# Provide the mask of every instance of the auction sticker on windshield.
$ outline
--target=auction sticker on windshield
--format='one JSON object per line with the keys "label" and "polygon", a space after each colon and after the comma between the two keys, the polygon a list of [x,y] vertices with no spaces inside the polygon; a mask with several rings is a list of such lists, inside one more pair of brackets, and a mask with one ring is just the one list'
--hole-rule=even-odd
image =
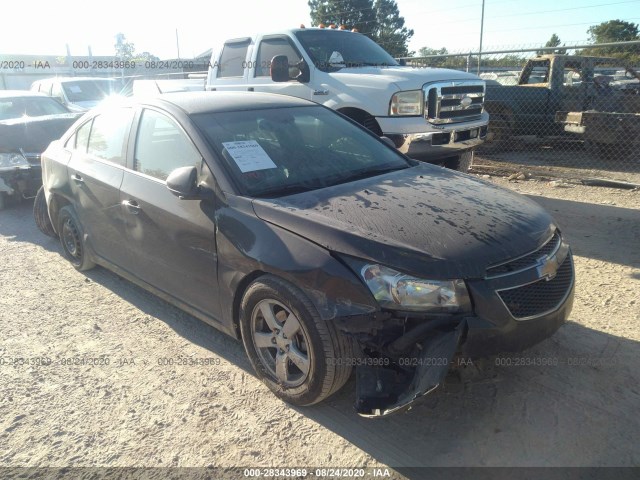
{"label": "auction sticker on windshield", "polygon": [[244,173],[274,168],[278,168],[261,146],[254,140],[245,141],[221,142],[231,156],[243,174]]}

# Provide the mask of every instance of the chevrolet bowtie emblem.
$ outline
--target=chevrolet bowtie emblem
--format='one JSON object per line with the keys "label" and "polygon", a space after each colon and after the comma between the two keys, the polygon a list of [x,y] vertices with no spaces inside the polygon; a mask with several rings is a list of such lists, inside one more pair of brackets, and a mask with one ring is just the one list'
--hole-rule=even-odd
{"label": "chevrolet bowtie emblem", "polygon": [[555,255],[551,257],[545,255],[545,256],[538,259],[536,267],[537,272],[539,277],[544,279],[548,281],[553,279],[556,275],[559,267],[557,256]]}

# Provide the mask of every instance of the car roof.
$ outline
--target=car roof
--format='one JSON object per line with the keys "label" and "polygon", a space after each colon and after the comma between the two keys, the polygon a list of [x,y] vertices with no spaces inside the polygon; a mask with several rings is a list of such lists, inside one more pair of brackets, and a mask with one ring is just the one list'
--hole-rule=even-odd
{"label": "car roof", "polygon": [[313,102],[295,97],[283,95],[259,92],[196,91],[190,92],[179,92],[163,94],[148,98],[140,99],[131,98],[131,103],[136,104],[155,105],[162,108],[178,107],[188,114],[210,113],[249,110],[306,106],[318,105]]}
{"label": "car roof", "polygon": [[0,90],[0,98],[4,98],[27,97],[48,97],[42,93],[38,92],[34,92],[29,90]]}

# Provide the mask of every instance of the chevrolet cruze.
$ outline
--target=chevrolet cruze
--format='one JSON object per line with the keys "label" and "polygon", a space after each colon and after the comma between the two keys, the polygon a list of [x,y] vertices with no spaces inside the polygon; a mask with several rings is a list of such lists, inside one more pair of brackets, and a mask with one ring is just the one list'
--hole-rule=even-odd
{"label": "chevrolet cruze", "polygon": [[247,92],[191,92],[166,95],[97,108],[84,116],[43,154],[43,192],[35,206],[37,223],[46,234],[59,237],[63,254],[80,271],[100,264],[228,334],[241,339],[258,377],[279,397],[297,406],[318,403],[341,388],[356,368],[356,411],[363,416],[382,416],[403,410],[441,384],[456,354],[472,357],[522,350],[552,335],[566,321],[573,303],[574,271],[571,252],[553,218],[533,201],[472,176],[411,160],[365,129],[325,107],[293,97]]}

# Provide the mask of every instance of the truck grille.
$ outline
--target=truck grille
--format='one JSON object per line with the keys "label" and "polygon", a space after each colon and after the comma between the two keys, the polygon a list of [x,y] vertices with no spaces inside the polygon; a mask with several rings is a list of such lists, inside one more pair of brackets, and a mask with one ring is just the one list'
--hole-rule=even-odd
{"label": "truck grille", "polygon": [[535,251],[521,257],[509,261],[505,263],[493,266],[487,269],[487,278],[489,278],[512,273],[534,266],[539,258],[543,256],[552,256],[560,246],[561,242],[560,232],[556,231],[550,240],[549,240],[541,247]]}
{"label": "truck grille", "polygon": [[484,82],[474,81],[454,81],[429,84],[424,86],[425,102],[425,117],[430,123],[443,124],[468,121],[480,118],[483,111],[485,88]]}
{"label": "truck grille", "polygon": [[517,319],[522,319],[541,315],[554,310],[560,306],[565,299],[569,292],[573,283],[573,264],[571,255],[569,254],[558,268],[556,276],[550,280],[542,279],[524,286],[499,291],[498,294],[513,317]]}

